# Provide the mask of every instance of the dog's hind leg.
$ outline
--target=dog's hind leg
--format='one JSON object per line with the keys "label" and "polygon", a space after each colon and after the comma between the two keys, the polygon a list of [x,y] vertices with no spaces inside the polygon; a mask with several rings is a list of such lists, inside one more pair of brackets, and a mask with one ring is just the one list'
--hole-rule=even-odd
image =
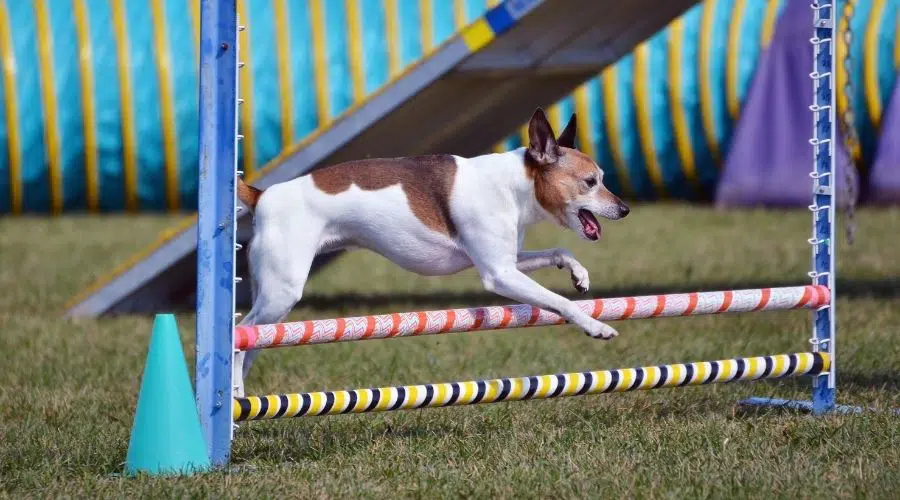
{"label": "dog's hind leg", "polygon": [[[254,295],[251,309],[241,322],[240,325],[257,325],[278,323],[284,320],[291,310],[301,298],[318,245],[318,234],[313,232],[303,235],[310,238],[305,242],[283,241],[279,238],[271,240],[264,235],[255,236],[249,248],[249,253]],[[260,349],[236,353],[233,370],[234,394],[239,397],[244,395],[244,382],[255,359],[259,355]]]}
{"label": "dog's hind leg", "polygon": [[[245,325],[268,324],[281,322],[287,315],[297,302],[294,294],[274,294],[261,294],[254,303],[251,310],[240,324]],[[255,359],[259,355],[260,349],[246,351],[239,351],[235,353],[233,374],[234,390],[234,395],[241,398],[244,394],[244,382]]]}

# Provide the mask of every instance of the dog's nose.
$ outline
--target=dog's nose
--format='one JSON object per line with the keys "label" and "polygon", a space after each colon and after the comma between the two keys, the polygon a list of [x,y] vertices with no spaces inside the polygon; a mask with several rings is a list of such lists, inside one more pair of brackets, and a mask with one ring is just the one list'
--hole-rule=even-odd
{"label": "dog's nose", "polygon": [[620,218],[624,218],[625,217],[630,213],[630,209],[627,205],[622,204],[618,206],[620,217]]}

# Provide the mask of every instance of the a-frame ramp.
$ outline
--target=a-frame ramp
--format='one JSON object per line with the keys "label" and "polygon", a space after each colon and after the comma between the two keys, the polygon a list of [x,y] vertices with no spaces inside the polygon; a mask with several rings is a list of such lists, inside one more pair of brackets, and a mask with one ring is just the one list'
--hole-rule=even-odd
{"label": "a-frame ramp", "polygon": [[[329,126],[283,152],[249,181],[262,188],[300,176],[317,166],[366,157],[399,156],[434,153],[449,153],[466,156],[481,154],[527,120],[535,107],[550,105],[612,63],[695,4],[699,0],[506,0],[369,98],[345,112]],[[196,271],[196,225],[189,220],[161,241],[131,259],[128,264],[71,300],[66,312],[70,316],[95,316],[108,313],[151,312],[165,309],[194,307]],[[246,216],[239,220],[238,241],[249,240],[250,223]],[[238,287],[238,303],[247,303],[247,287]],[[239,253],[238,267],[246,267],[243,252]]]}

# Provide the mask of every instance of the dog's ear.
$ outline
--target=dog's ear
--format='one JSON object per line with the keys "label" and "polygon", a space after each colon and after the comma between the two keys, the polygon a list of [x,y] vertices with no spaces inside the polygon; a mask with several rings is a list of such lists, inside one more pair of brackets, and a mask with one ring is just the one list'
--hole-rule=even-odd
{"label": "dog's ear", "polygon": [[576,114],[573,113],[567,125],[557,139],[557,142],[560,147],[564,147],[572,149],[577,149],[575,144],[577,133],[577,125]]}
{"label": "dog's ear", "polygon": [[528,130],[530,143],[528,149],[529,155],[538,163],[542,165],[549,165],[555,163],[559,156],[559,147],[552,128],[543,110],[539,107],[534,113],[530,121]]}

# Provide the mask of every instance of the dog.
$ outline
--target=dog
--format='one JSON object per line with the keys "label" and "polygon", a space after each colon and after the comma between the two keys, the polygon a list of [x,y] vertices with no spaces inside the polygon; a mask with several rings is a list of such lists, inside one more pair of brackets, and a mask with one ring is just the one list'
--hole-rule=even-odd
{"label": "dog", "polygon": [[[593,338],[610,339],[618,334],[615,329],[583,312],[575,303],[543,287],[525,274],[551,265],[569,271],[575,288],[584,294],[589,288],[589,272],[564,248],[524,252],[522,245],[526,228],[546,219],[577,232],[585,240],[598,241],[602,232],[596,216],[612,220],[624,218],[631,209],[603,185],[603,171],[593,160],[575,148],[577,120],[575,114],[557,138],[543,110],[538,107],[528,124],[529,145],[509,152],[466,158],[448,155],[359,160],[328,166],[262,191],[238,180],[237,198],[254,213],[254,233],[249,245],[252,308],[240,324],[268,324],[281,322],[300,299],[315,255],[351,248],[364,248],[378,253],[407,270],[424,275],[448,275],[475,266],[487,291],[557,313]],[[236,353],[234,371],[235,395],[243,396],[243,382],[258,351]]]}

